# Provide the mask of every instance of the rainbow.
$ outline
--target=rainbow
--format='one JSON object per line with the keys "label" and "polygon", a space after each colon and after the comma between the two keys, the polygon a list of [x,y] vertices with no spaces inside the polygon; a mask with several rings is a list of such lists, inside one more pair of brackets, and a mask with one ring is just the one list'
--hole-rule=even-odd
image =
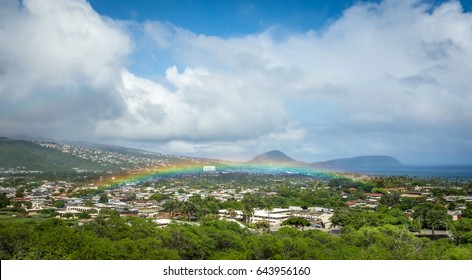
{"label": "rainbow", "polygon": [[106,178],[102,178],[99,182],[96,182],[99,186],[107,189],[111,188],[115,188],[124,185],[134,183],[140,183],[152,180],[163,178],[176,177],[188,175],[197,175],[202,172],[202,164],[187,164],[163,166],[150,167],[138,169],[133,170],[121,173],[111,175]]}
{"label": "rainbow", "polygon": [[[119,174],[111,175],[106,178],[102,178],[94,184],[106,189],[111,189],[130,184],[137,184],[149,181],[170,178],[188,176],[197,176],[203,174],[203,168],[204,164],[198,163],[185,163],[185,164],[153,167],[138,169]],[[237,164],[232,163],[230,164],[216,164],[216,172],[223,173],[258,174],[267,174],[288,176],[292,175],[297,176],[297,175],[329,180],[330,179],[340,177],[339,173],[320,170],[307,166],[290,166],[268,165],[259,165]]]}

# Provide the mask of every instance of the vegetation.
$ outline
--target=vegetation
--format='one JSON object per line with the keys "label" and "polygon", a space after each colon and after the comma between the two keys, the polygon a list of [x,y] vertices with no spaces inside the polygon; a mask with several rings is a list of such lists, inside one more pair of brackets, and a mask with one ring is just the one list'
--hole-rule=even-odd
{"label": "vegetation", "polygon": [[[130,197],[115,196],[114,190],[86,188],[91,178],[78,175],[71,177],[67,188],[60,184],[44,197],[46,207],[33,216],[27,215],[33,206],[27,199],[34,189],[42,184],[39,177],[11,177],[0,180],[0,187],[8,189],[8,196],[0,193],[0,259],[236,259],[420,259],[472,259],[472,203],[462,200],[448,201],[445,197],[453,195],[472,195],[472,184],[468,181],[449,181],[437,178],[379,177],[362,178],[356,177],[316,178],[300,175],[263,174],[222,172],[218,174],[180,176],[161,178],[140,183],[136,186],[136,192],[143,192],[149,188],[148,201],[160,207],[160,212],[175,221],[161,229],[153,220],[129,216],[122,216],[109,205],[98,213],[94,209],[81,213],[63,213],[70,198],[76,199],[80,197],[84,206],[93,207],[98,202],[106,204],[117,199],[134,200],[133,194],[127,193]],[[315,206],[334,214],[331,219],[332,224],[342,229],[332,234],[313,228],[310,222],[300,217],[293,217],[286,220],[280,229],[270,228],[267,220],[253,225],[249,223],[256,209],[270,209],[295,206],[305,210]],[[348,203],[357,200],[363,201],[374,194],[382,194],[375,208],[363,207],[348,207]],[[420,190],[424,186],[431,195],[427,197],[404,197],[399,188],[414,190],[417,185]],[[422,232],[427,230],[434,235],[440,230],[448,230],[451,238],[438,239],[421,237]],[[226,209],[228,218],[233,219],[239,218],[243,224],[217,219],[219,209]],[[234,195],[223,202],[210,194],[229,191]],[[462,219],[452,221],[447,211],[462,210]]]}
{"label": "vegetation", "polygon": [[287,225],[292,226],[296,228],[311,226],[311,223],[307,220],[305,218],[299,217],[291,217],[283,222],[282,225]]}
{"label": "vegetation", "polygon": [[345,231],[339,237],[316,230],[299,231],[288,226],[274,232],[262,234],[253,233],[234,222],[210,219],[198,225],[174,223],[165,228],[158,228],[151,220],[129,217],[123,218],[113,211],[109,211],[105,214],[100,214],[96,220],[82,225],[55,218],[48,219],[41,222],[0,223],[0,259],[7,259],[183,259],[187,260],[198,259],[252,259],[256,260],[273,259],[400,259],[472,259],[471,219],[463,219],[454,225],[455,231],[460,232],[460,238],[456,240],[441,239],[433,241],[426,238],[417,238],[404,227],[387,224],[375,227],[367,226]]}
{"label": "vegetation", "polygon": [[40,146],[32,142],[23,140],[4,140],[4,137],[0,141],[0,168],[15,168],[22,167],[28,170],[32,170],[49,173],[60,172],[70,172],[68,173],[76,172],[71,168],[77,168],[85,170],[103,171],[112,170],[118,171],[118,166],[104,166],[98,163],[70,155],[64,153],[60,151]]}

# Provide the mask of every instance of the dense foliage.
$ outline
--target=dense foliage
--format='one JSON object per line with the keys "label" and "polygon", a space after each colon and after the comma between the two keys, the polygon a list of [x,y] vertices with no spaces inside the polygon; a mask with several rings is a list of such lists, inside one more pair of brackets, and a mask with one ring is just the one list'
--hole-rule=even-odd
{"label": "dense foliage", "polygon": [[458,234],[457,240],[443,239],[432,241],[426,238],[417,238],[403,226],[392,225],[388,223],[374,227],[370,226],[363,226],[358,229],[351,227],[338,236],[315,230],[297,230],[291,227],[284,227],[277,231],[265,234],[256,233],[233,222],[212,219],[208,219],[199,224],[173,223],[164,228],[160,228],[151,220],[130,217],[122,218],[114,210],[101,215],[95,220],[80,226],[75,222],[52,218],[39,222],[13,223],[0,223],[0,259],[7,259],[183,259],[187,260],[196,259],[308,259],[312,260],[329,259],[472,259],[471,219],[463,219],[455,224],[454,229]]}

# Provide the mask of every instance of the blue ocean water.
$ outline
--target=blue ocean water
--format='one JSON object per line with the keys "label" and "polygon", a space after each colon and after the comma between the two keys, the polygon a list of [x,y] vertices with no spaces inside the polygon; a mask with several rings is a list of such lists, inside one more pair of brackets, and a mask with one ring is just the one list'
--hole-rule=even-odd
{"label": "blue ocean water", "polygon": [[467,166],[461,165],[427,166],[412,166],[406,165],[398,167],[356,167],[337,169],[318,169],[307,166],[291,166],[257,165],[232,165],[230,166],[220,166],[217,168],[220,172],[237,173],[270,174],[277,174],[286,176],[291,174],[295,176],[300,175],[328,179],[335,177],[341,173],[354,173],[366,175],[389,176],[404,176],[422,178],[442,178],[450,180],[472,180],[472,165]]}
{"label": "blue ocean water", "polygon": [[443,166],[409,166],[404,166],[399,167],[379,168],[354,168],[344,169],[344,171],[352,172],[367,175],[401,176],[415,177],[422,178],[435,178],[433,177],[452,179],[472,179],[472,166],[453,165]]}

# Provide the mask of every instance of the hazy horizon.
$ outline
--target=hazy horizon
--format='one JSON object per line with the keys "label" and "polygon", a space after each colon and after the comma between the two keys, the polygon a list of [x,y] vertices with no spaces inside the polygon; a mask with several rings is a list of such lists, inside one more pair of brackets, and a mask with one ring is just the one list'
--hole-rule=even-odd
{"label": "hazy horizon", "polygon": [[300,161],[311,162],[367,155],[388,155],[410,165],[472,164],[472,84],[469,77],[472,72],[472,3],[467,1],[406,0],[362,1],[210,1],[147,1],[63,0],[59,1],[26,0],[0,2],[0,136],[15,138],[50,138],[117,145],[176,155],[246,161],[259,154],[276,149]]}

